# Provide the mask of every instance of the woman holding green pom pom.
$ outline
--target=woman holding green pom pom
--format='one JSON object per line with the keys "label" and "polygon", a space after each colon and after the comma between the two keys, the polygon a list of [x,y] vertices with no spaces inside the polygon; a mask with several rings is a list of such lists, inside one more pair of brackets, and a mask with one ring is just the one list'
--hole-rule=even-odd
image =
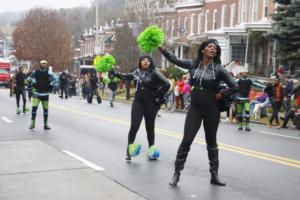
{"label": "woman holding green pom pom", "polygon": [[[220,119],[220,113],[217,102],[222,98],[227,98],[238,91],[238,87],[236,83],[221,64],[220,56],[221,54],[221,49],[218,43],[215,39],[209,39],[201,44],[198,50],[198,55],[196,59],[192,60],[185,60],[179,59],[172,53],[162,48],[158,48],[164,56],[172,63],[178,66],[189,70],[190,74],[190,83],[192,87],[191,97],[191,101],[186,118],[184,128],[184,135],[178,150],[175,163],[175,172],[169,184],[172,186],[176,186],[179,181],[180,173],[184,166],[191,145],[203,121],[209,161],[210,167],[211,179],[210,183],[219,186],[225,186],[225,184],[219,180],[218,173],[219,162],[218,157],[218,147],[216,139],[218,126]],[[219,91],[219,86],[221,81],[223,81],[229,86],[228,90],[221,93]]]}
{"label": "woman holding green pom pom", "polygon": [[131,160],[131,157],[137,156],[141,149],[141,145],[134,143],[138,129],[139,129],[143,117],[144,117],[149,147],[147,154],[149,160],[156,160],[159,156],[159,150],[154,146],[155,142],[155,135],[154,131],[155,121],[156,115],[161,105],[160,99],[156,96],[157,92],[157,88],[159,88],[159,92],[164,93],[168,92],[169,86],[169,82],[161,73],[157,71],[153,61],[150,56],[141,56],[138,63],[138,68],[133,72],[128,74],[124,74],[117,72],[111,71],[115,76],[122,79],[133,80],[137,80],[135,97],[132,105],[131,116],[131,124],[128,136],[127,156],[126,157],[127,160]]}

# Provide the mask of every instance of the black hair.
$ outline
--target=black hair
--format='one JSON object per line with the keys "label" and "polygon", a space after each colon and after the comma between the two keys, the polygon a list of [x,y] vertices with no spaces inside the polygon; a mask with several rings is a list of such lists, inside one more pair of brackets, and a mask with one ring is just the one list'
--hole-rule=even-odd
{"label": "black hair", "polygon": [[154,71],[156,68],[156,67],[153,60],[151,56],[147,55],[144,55],[139,58],[138,65],[139,69],[141,69],[141,61],[146,58],[149,59],[150,63],[150,68],[149,66],[150,70],[150,71]]}
{"label": "black hair", "polygon": [[211,43],[215,44],[217,47],[217,51],[216,55],[213,60],[215,64],[221,64],[221,49],[217,40],[215,39],[209,39],[201,43],[200,47],[198,49],[198,54],[195,62],[195,66],[193,67],[198,67],[199,63],[203,60],[203,53],[202,51]]}

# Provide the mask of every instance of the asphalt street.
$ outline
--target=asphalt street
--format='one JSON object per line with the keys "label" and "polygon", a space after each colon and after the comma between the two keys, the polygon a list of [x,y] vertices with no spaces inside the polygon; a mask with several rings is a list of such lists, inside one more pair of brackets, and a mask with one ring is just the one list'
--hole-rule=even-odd
{"label": "asphalt street", "polygon": [[29,130],[30,118],[30,113],[16,115],[15,98],[8,97],[8,91],[0,88],[0,142],[7,141],[40,140],[61,151],[66,151],[85,159],[105,169],[101,173],[132,191],[147,199],[154,200],[169,200],[208,199],[217,200],[221,199],[230,200],[297,200],[300,195],[299,187],[300,173],[300,141],[299,132],[295,130],[269,129],[264,125],[252,124],[252,132],[238,131],[236,125],[225,123],[220,123],[218,134],[218,142],[220,150],[220,165],[219,176],[227,183],[227,187],[217,187],[209,184],[210,177],[208,161],[203,129],[201,128],[192,147],[179,183],[178,188],[172,188],[167,184],[173,173],[175,156],[182,137],[185,113],[173,113],[161,111],[162,115],[156,119],[156,146],[161,150],[161,158],[157,161],[148,161],[146,157],[147,149],[147,142],[144,125],[140,128],[135,142],[142,144],[141,154],[130,162],[126,162],[125,157],[127,138],[130,122],[130,113],[131,105],[116,102],[114,108],[109,107],[109,101],[104,101],[99,106],[95,101],[91,104],[87,104],[85,100],[75,97],[64,100],[55,95],[51,95],[49,109],[49,125],[53,128],[49,131],[43,131],[42,109],[40,104],[38,111],[35,130]]}

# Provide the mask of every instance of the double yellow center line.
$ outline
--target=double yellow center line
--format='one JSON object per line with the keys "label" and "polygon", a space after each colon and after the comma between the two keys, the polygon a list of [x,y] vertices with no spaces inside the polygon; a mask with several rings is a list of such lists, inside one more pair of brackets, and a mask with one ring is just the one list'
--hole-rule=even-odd
{"label": "double yellow center line", "polygon": [[[239,147],[225,144],[223,143],[218,143],[220,149],[226,150],[229,151],[240,154],[246,155],[252,157],[258,158],[263,160],[267,160],[272,162],[277,163],[288,166],[298,168],[300,169],[300,161],[286,158],[284,157],[277,156],[270,154],[257,151]],[[117,119],[111,117],[98,115],[98,114],[89,113],[84,111],[77,110],[61,106],[54,104],[50,104],[53,108],[73,113],[92,118],[97,119],[104,121],[129,127],[131,125],[128,121]],[[178,139],[182,139],[182,134],[164,129],[156,128],[155,131],[158,134]],[[197,137],[196,137],[194,141],[195,143],[207,145],[204,139]]]}

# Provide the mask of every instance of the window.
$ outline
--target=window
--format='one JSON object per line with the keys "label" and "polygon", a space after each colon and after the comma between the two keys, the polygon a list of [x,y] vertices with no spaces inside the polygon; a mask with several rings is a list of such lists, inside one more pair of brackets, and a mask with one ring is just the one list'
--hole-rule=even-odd
{"label": "window", "polygon": [[235,9],[236,11],[236,5],[234,4],[231,5],[230,21],[230,27],[233,27],[235,22],[235,12],[236,14]]}
{"label": "window", "polygon": [[252,22],[254,22],[258,21],[258,0],[253,0],[252,9]]}
{"label": "window", "polygon": [[191,15],[190,28],[190,34],[193,35],[194,35],[194,14]]}
{"label": "window", "polygon": [[249,1],[245,0],[242,0],[242,6],[241,4],[242,9],[241,14],[241,21],[242,23],[247,21],[247,2]]}
{"label": "window", "polygon": [[187,33],[188,23],[188,19],[186,16],[184,19],[184,33]]}
{"label": "window", "polygon": [[175,25],[175,21],[173,18],[171,26],[171,38],[175,37],[174,36],[174,29]]}
{"label": "window", "polygon": [[177,26],[178,30],[178,38],[180,36],[181,22],[181,17],[179,17],[178,20],[178,28]]}
{"label": "window", "polygon": [[209,14],[209,10],[206,10],[205,17],[205,32],[207,32],[208,28],[208,20]]}
{"label": "window", "polygon": [[217,18],[216,20],[217,16],[217,12],[216,8],[213,12],[213,20],[212,29],[215,30],[217,29]]}
{"label": "window", "polygon": [[4,75],[9,74],[8,70],[6,69],[0,69],[0,74],[6,74]]}
{"label": "window", "polygon": [[263,0],[263,17],[267,18],[268,16],[268,0]]}
{"label": "window", "polygon": [[168,34],[169,28],[169,20],[167,18],[166,23],[165,31],[167,35]]}
{"label": "window", "polygon": [[225,23],[226,9],[226,5],[223,5],[222,8],[221,22],[221,28],[225,27]]}
{"label": "window", "polygon": [[201,12],[199,15],[198,13],[198,28],[197,33],[200,34],[201,33],[202,25],[202,16],[201,18],[202,14]]}
{"label": "window", "polygon": [[[246,46],[245,44],[233,44],[231,47],[231,61],[238,60],[242,61],[244,64],[245,60]],[[247,63],[252,63],[252,50],[251,52],[252,46],[250,45],[249,44],[248,48]]]}

